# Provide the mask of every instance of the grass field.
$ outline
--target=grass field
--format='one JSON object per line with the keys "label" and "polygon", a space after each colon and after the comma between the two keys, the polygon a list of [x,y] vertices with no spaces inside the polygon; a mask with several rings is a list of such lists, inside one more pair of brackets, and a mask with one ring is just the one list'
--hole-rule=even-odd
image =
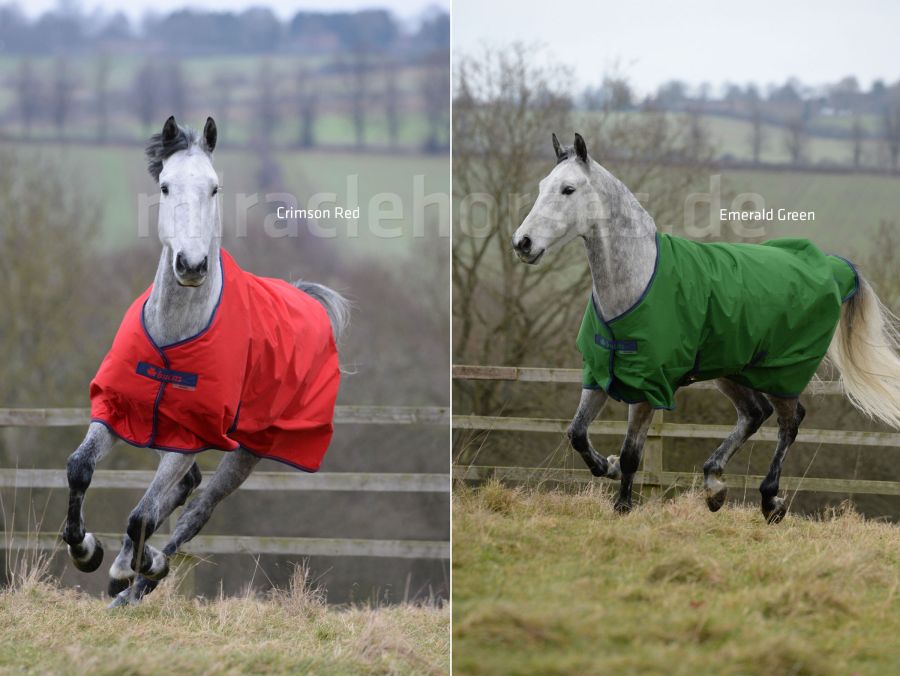
{"label": "grass field", "polygon": [[454,498],[453,613],[454,673],[812,674],[900,674],[900,656],[895,639],[900,631],[900,536],[893,525],[865,521],[851,512],[818,520],[790,516],[778,526],[767,526],[756,508],[727,507],[716,515],[708,512],[700,495],[689,494],[663,502],[651,500],[623,518],[613,514],[609,492],[598,486],[579,494],[534,492],[487,484],[482,490],[458,489]]}
{"label": "grass field", "polygon": [[107,611],[102,601],[72,590],[63,591],[51,583],[28,581],[11,590],[0,591],[0,668],[1,672],[136,674],[169,673],[295,673],[354,674],[382,673],[437,674],[449,673],[450,618],[448,609],[407,605],[373,608],[329,609],[302,581],[290,590],[267,598],[245,597],[206,601],[183,599],[162,587],[139,607]]}

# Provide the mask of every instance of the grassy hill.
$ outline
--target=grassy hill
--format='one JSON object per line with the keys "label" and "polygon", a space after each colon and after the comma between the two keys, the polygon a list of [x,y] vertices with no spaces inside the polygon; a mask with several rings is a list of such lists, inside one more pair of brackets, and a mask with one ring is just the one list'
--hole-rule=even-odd
{"label": "grassy hill", "polygon": [[790,516],[779,526],[767,526],[757,508],[727,507],[716,515],[708,512],[699,494],[688,494],[666,502],[649,501],[624,518],[613,514],[609,490],[597,486],[578,494],[516,490],[493,483],[477,491],[459,487],[454,498],[453,614],[454,672],[462,674],[496,673],[809,674],[886,674],[900,671],[896,639],[900,626],[900,536],[895,526],[866,521],[851,512],[816,520]]}
{"label": "grassy hill", "polygon": [[304,584],[266,599],[251,596],[204,601],[182,598],[162,587],[139,607],[107,611],[99,599],[70,590],[64,591],[52,584],[27,581],[14,589],[0,590],[0,672],[138,674],[165,673],[203,674],[214,673],[438,674],[449,673],[449,610],[418,606],[329,608]]}

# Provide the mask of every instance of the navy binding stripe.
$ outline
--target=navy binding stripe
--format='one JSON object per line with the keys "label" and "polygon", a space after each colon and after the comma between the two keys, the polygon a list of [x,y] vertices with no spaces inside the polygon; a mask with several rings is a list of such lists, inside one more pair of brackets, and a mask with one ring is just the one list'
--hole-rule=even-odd
{"label": "navy binding stripe", "polygon": [[606,349],[628,354],[633,354],[637,352],[637,340],[610,340],[599,334],[595,334],[595,343]]}
{"label": "navy binding stripe", "polygon": [[136,368],[136,373],[142,376],[164,383],[169,383],[177,387],[181,387],[187,389],[195,389],[199,378],[198,374],[174,370],[157,366],[147,362],[139,361]]}

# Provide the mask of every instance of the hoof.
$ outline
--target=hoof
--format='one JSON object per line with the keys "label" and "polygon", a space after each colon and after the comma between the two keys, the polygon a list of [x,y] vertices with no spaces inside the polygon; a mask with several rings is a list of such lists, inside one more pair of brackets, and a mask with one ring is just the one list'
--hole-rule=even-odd
{"label": "hoof", "polygon": [[779,497],[774,497],[771,502],[771,505],[768,510],[764,504],[763,508],[763,512],[768,524],[776,524],[782,521],[787,512],[784,500]]}
{"label": "hoof", "polygon": [[113,609],[140,604],[140,599],[133,596],[131,592],[131,587],[118,593],[109,605],[108,603],[107,609]]}
{"label": "hoof", "polygon": [[727,485],[716,477],[710,477],[706,483],[706,501],[708,508],[711,512],[717,512],[723,505],[727,496]]}
{"label": "hoof", "polygon": [[[77,545],[75,549],[70,545],[68,551],[74,565],[80,572],[90,573],[95,571],[99,568],[103,561],[104,551],[101,542],[92,534],[88,533],[80,545]],[[84,555],[79,558],[76,554],[76,549],[86,548],[88,550]]]}
{"label": "hoof", "polygon": [[607,469],[606,477],[613,480],[620,480],[622,475],[619,463],[619,457],[615,455],[610,455],[607,459],[608,466]]}
{"label": "hoof", "polygon": [[168,557],[158,550],[153,549],[153,557],[150,564],[147,569],[141,571],[141,575],[151,581],[158,582],[167,576],[169,572],[169,566]]}
{"label": "hoof", "polygon": [[113,598],[115,598],[122,592],[128,589],[131,584],[131,579],[122,579],[110,578],[108,586],[108,595]]}
{"label": "hoof", "polygon": [[632,511],[633,505],[631,500],[617,500],[614,505],[614,509],[617,514],[623,515],[627,514]]}

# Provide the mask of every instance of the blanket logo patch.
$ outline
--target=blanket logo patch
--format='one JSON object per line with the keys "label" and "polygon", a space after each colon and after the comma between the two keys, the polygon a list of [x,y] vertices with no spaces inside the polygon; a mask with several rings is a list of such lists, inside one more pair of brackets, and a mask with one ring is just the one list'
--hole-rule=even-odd
{"label": "blanket logo patch", "polygon": [[142,361],[137,363],[136,373],[145,377],[165,383],[171,384],[175,387],[181,389],[193,390],[197,388],[198,374],[172,370],[164,368]]}

